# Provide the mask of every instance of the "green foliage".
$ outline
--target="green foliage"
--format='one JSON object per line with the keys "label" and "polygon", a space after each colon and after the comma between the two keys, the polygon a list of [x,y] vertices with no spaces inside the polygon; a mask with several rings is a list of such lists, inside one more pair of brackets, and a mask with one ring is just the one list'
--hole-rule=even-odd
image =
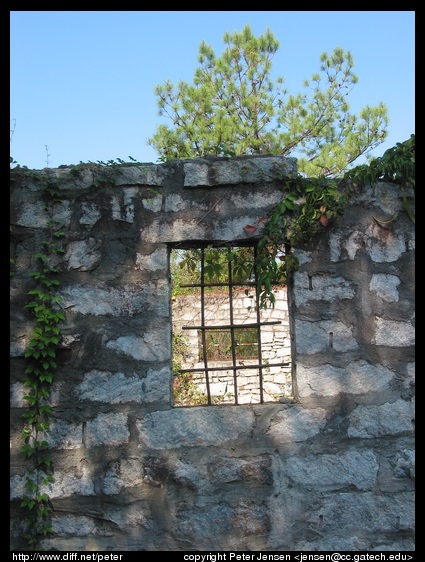
{"label": "green foliage", "polygon": [[[216,247],[210,245],[202,250],[198,248],[181,250],[173,249],[171,252],[171,258],[170,262],[172,283],[172,291],[173,295],[182,294],[193,294],[193,288],[181,286],[187,284],[201,283],[201,270],[202,252],[204,256],[204,282],[209,283],[227,283],[229,273],[228,268],[230,261],[232,265],[232,278],[234,282],[241,282],[252,279],[254,268],[254,264],[252,248],[248,247],[234,247],[229,245],[222,247]],[[206,291],[214,289],[206,287]]]}
{"label": "green foliage", "polygon": [[30,548],[41,551],[40,541],[52,532],[51,521],[52,504],[46,491],[53,482],[53,469],[46,438],[50,429],[49,419],[52,411],[49,401],[51,388],[57,368],[57,352],[61,337],[61,323],[66,319],[60,307],[61,299],[57,292],[60,283],[56,277],[58,272],[58,264],[64,251],[61,245],[61,240],[64,235],[57,220],[53,219],[55,205],[60,201],[58,186],[55,179],[48,175],[30,172],[35,181],[39,182],[44,210],[49,218],[46,231],[47,239],[42,242],[42,250],[34,255],[37,269],[29,274],[35,282],[35,287],[28,292],[30,299],[26,306],[32,313],[35,325],[24,354],[27,364],[24,385],[26,392],[24,399],[28,405],[23,415],[24,424],[21,434],[23,444],[20,451],[28,461],[32,463],[33,469],[28,472],[25,487],[26,493],[21,502],[22,518],[26,526],[25,537]]}
{"label": "green foliage", "polygon": [[405,209],[411,221],[415,224],[415,219],[407,193],[407,189],[410,185],[415,192],[415,136],[413,133],[408,140],[397,144],[393,147],[384,152],[383,156],[372,160],[368,165],[361,165],[347,172],[344,177],[348,180],[355,186],[360,186],[371,185],[378,181],[384,181],[399,184],[402,189],[402,196]]}
{"label": "green foliage", "polygon": [[271,211],[268,216],[263,235],[258,244],[257,268],[258,272],[258,289],[260,293],[260,307],[274,306],[275,300],[273,292],[273,284],[277,282],[286,282],[287,273],[291,270],[296,270],[298,266],[297,260],[290,250],[291,246],[307,241],[331,225],[343,211],[346,202],[346,198],[343,192],[339,190],[336,182],[322,178],[305,179],[301,177],[294,181],[287,181],[285,193],[282,199]]}
{"label": "green foliage", "polygon": [[280,46],[270,29],[258,37],[254,36],[248,24],[240,32],[224,33],[225,49],[219,58],[203,40],[199,47],[198,66],[194,73],[193,84],[181,81],[175,86],[168,80],[155,87],[159,114],[171,120],[172,126],[161,124],[147,143],[158,152],[160,160],[165,161],[174,158],[202,157],[208,154],[219,156],[231,156],[258,154],[280,154],[298,157],[298,169],[306,177],[335,176],[348,168],[359,156],[367,154],[386,139],[388,121],[387,110],[382,102],[377,107],[365,106],[357,116],[349,112],[348,95],[359,80],[352,70],[354,65],[352,54],[337,46],[331,54],[323,53],[320,57],[320,71],[303,83],[304,93],[289,95],[283,87],[284,79],[280,75],[274,83],[270,78],[273,58]]}
{"label": "green foliage", "polygon": [[190,357],[190,352],[187,340],[183,336],[173,333],[173,355],[172,362],[173,370],[176,374],[182,368],[183,364],[188,357]]}
{"label": "green foliage", "polygon": [[371,185],[377,181],[385,181],[403,185],[409,184],[415,187],[415,136],[413,133],[409,139],[403,142],[399,142],[393,147],[385,151],[382,157],[375,158],[367,165],[361,165],[345,173],[345,178],[350,180],[352,184],[362,186]]}
{"label": "green foliage", "polygon": [[340,181],[330,180],[324,177],[306,179],[299,176],[295,181],[287,181],[285,193],[281,201],[269,213],[263,235],[258,244],[258,259],[257,268],[259,273],[260,307],[274,306],[274,296],[272,290],[272,283],[279,279],[283,281],[289,269],[297,270],[297,260],[290,252],[290,247],[310,240],[316,235],[336,222],[344,210],[351,194],[358,188],[373,184],[377,181],[386,181],[400,184],[405,208],[410,220],[415,221],[407,193],[407,188],[415,185],[415,135],[411,135],[410,139],[386,151],[382,158],[373,159],[370,164],[361,165],[346,173]]}
{"label": "green foliage", "polygon": [[194,379],[193,373],[187,372],[179,373],[174,376],[174,406],[190,406],[206,404],[208,403],[207,395],[203,393],[199,390],[199,386]]}
{"label": "green foliage", "polygon": [[[208,360],[214,361],[225,360],[231,360],[233,348],[237,359],[241,359],[254,357],[258,357],[258,333],[256,328],[240,328],[234,331],[234,346],[232,342],[231,330],[214,330],[205,332],[205,337],[207,356]],[[202,348],[199,353],[202,357]]]}
{"label": "green foliage", "polygon": [[172,360],[174,377],[173,382],[174,406],[196,405],[206,404],[208,399],[206,395],[199,390],[199,387],[193,379],[193,373],[188,372],[182,373],[178,371],[182,369],[184,361],[190,356],[190,352],[187,340],[181,335],[173,333],[173,358]]}

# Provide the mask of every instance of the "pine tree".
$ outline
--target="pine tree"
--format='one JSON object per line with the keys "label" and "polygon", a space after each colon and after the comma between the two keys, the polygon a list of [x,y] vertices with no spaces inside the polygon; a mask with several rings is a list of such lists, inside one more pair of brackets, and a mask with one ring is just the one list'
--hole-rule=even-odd
{"label": "pine tree", "polygon": [[331,54],[323,53],[320,57],[320,71],[304,82],[304,93],[291,95],[283,88],[284,78],[279,76],[275,81],[271,81],[272,60],[280,44],[268,27],[265,34],[255,38],[248,23],[241,32],[224,33],[225,49],[219,58],[203,40],[199,47],[198,66],[194,73],[193,84],[181,81],[175,86],[168,80],[155,88],[160,115],[170,118],[173,126],[161,124],[147,143],[158,152],[160,160],[200,157],[207,155],[228,156],[263,154],[279,154],[298,157],[298,171],[308,177],[337,176],[347,170],[359,156],[368,154],[386,139],[388,122],[387,109],[382,102],[377,107],[367,106],[357,116],[350,113],[347,97],[359,79],[352,71],[354,64],[352,54],[337,46]]}

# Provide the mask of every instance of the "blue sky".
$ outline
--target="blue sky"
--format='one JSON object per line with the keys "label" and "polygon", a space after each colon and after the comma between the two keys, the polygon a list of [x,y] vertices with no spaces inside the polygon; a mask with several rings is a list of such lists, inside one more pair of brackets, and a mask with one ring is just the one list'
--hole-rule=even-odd
{"label": "blue sky", "polygon": [[10,11],[10,107],[11,133],[10,154],[19,164],[34,169],[73,164],[133,158],[141,162],[158,162],[158,154],[146,144],[160,123],[171,125],[169,120],[159,117],[153,88],[169,79],[175,84],[180,80],[191,83],[197,63],[198,49],[202,40],[212,46],[218,57],[224,49],[223,34],[240,30],[248,23],[256,36],[264,33],[268,26],[279,41],[280,47],[273,60],[272,77],[283,76],[289,93],[296,94],[302,91],[302,82],[320,69],[320,53],[339,47],[351,52],[359,81],[347,98],[352,113],[358,114],[363,107],[383,102],[387,106],[390,121],[387,140],[372,153],[377,157],[415,132],[415,11]]}

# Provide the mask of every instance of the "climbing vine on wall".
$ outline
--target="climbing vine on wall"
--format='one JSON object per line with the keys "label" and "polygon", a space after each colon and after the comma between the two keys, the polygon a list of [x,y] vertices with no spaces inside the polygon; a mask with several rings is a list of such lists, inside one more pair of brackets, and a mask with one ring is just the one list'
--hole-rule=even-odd
{"label": "climbing vine on wall", "polygon": [[258,258],[257,262],[258,278],[258,288],[260,300],[260,307],[274,306],[275,299],[272,288],[275,282],[285,282],[288,271],[297,269],[298,265],[296,258],[291,252],[291,246],[308,240],[335,221],[342,212],[346,204],[347,194],[343,191],[339,190],[337,182],[321,178],[304,179],[300,177],[295,180],[287,180],[284,187],[285,193],[282,199],[271,211],[265,224],[264,232],[258,244]]}
{"label": "climbing vine on wall", "polygon": [[361,165],[347,172],[343,178],[332,180],[325,178],[304,178],[300,177],[295,180],[287,180],[285,184],[285,193],[282,199],[269,213],[263,235],[258,244],[259,253],[257,268],[259,272],[258,287],[260,294],[260,307],[274,306],[272,286],[276,280],[285,281],[287,272],[297,269],[297,261],[290,250],[291,246],[307,241],[336,221],[343,212],[351,195],[358,189],[382,181],[392,182],[400,185],[404,207],[410,219],[414,223],[415,219],[411,205],[412,201],[408,194],[409,187],[413,187],[413,198],[415,185],[415,135],[411,135],[410,139],[386,151],[382,157],[374,159],[368,164]]}
{"label": "climbing vine on wall", "polygon": [[[61,341],[61,326],[65,319],[61,306],[61,298],[59,293],[60,283],[57,277],[62,255],[65,251],[62,246],[64,235],[58,215],[58,207],[61,203],[60,190],[60,179],[47,171],[37,172],[21,166],[11,157],[11,183],[21,175],[27,176],[39,186],[40,197],[46,217],[45,239],[41,243],[40,250],[32,256],[37,267],[30,274],[36,284],[28,293],[30,300],[25,306],[31,310],[35,326],[29,337],[29,341],[24,353],[27,365],[25,372],[26,377],[24,382],[26,407],[23,414],[24,424],[21,434],[23,444],[20,450],[30,464],[24,482],[25,491],[20,506],[22,511],[21,520],[25,529],[24,536],[31,550],[42,550],[41,540],[52,533],[51,516],[53,507],[48,492],[49,487],[54,481],[52,459],[48,449],[47,437],[50,431],[51,401],[51,389],[57,369],[57,355]],[[82,170],[89,167],[93,174],[93,185],[98,187],[104,185],[113,185],[117,176],[121,173],[120,167],[125,163],[120,160],[86,165],[82,163],[71,168],[71,175],[77,177]],[[15,259],[10,257],[10,276],[14,276]],[[12,225],[10,230],[13,235]]]}
{"label": "climbing vine on wall", "polygon": [[370,165],[361,165],[346,173],[344,177],[350,181],[353,185],[362,187],[366,185],[370,185],[378,181],[386,181],[400,185],[404,207],[411,221],[415,224],[415,217],[412,208],[412,200],[408,193],[409,187],[413,188],[413,198],[415,194],[415,136],[413,133],[409,139],[401,143],[396,143],[396,145],[385,152],[382,157],[377,158],[371,161]]}
{"label": "climbing vine on wall", "polygon": [[61,298],[58,294],[59,282],[56,278],[60,256],[64,251],[61,245],[61,241],[64,235],[60,228],[60,221],[55,219],[55,207],[59,201],[57,183],[47,175],[33,174],[35,180],[40,182],[41,196],[47,219],[46,237],[39,252],[34,255],[37,269],[30,274],[36,285],[29,292],[30,300],[25,306],[32,311],[35,326],[24,354],[27,364],[24,386],[26,390],[25,399],[27,407],[23,415],[24,425],[21,435],[23,442],[21,452],[33,466],[26,475],[25,486],[25,493],[20,504],[23,514],[22,520],[26,528],[25,537],[32,550],[41,550],[40,541],[51,533],[51,514],[52,506],[47,490],[54,480],[52,462],[46,438],[50,428],[49,418],[51,413],[50,399],[51,395],[51,387],[57,367],[57,351],[61,337],[61,324],[65,318],[60,306]]}

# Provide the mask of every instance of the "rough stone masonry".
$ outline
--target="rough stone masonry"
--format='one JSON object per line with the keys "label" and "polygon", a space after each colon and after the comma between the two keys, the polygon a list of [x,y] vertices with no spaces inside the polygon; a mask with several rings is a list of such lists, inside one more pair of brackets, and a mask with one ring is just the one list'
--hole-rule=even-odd
{"label": "rough stone masonry", "polygon": [[[55,216],[63,225],[65,251],[58,276],[64,314],[58,372],[52,387],[51,429],[47,437],[54,470],[54,481],[47,490],[53,506],[53,535],[42,542],[45,550],[72,551],[279,551],[414,550],[414,227],[404,210],[399,186],[380,182],[356,194],[341,219],[302,247],[293,248],[300,265],[288,285],[295,402],[174,408],[172,394],[169,245],[181,242],[247,241],[245,227],[264,215],[282,198],[282,179],[296,176],[296,160],[273,156],[231,158],[210,158],[121,167],[111,184],[98,182],[96,166],[84,165],[79,172],[71,167],[38,171],[60,179],[60,199]],[[34,256],[45,238],[47,225],[37,182],[28,174],[15,170],[11,193],[11,250],[15,263],[11,286],[11,549],[25,549],[19,506],[29,466],[19,452],[23,425],[25,365],[24,352],[33,328],[30,311],[24,308],[33,284]],[[396,215],[396,221],[380,223]]]}

